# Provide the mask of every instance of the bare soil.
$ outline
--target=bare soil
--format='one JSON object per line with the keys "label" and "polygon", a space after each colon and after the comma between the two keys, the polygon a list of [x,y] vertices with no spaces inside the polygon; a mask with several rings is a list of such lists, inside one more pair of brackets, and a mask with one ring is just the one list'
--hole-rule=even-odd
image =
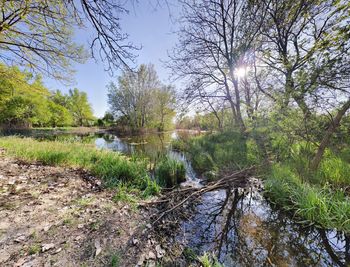
{"label": "bare soil", "polygon": [[97,180],[81,170],[60,167],[44,166],[38,163],[27,163],[6,157],[0,152],[0,266],[130,266],[143,265],[154,266],[156,261],[164,257],[165,250],[147,233],[152,232],[149,220],[151,211],[143,209],[137,209],[127,204],[113,202],[112,198],[115,192],[101,189]]}

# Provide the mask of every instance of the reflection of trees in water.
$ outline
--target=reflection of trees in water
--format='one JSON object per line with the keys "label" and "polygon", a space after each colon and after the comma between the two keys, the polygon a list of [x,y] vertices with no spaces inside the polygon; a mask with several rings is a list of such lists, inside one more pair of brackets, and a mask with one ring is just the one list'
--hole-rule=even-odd
{"label": "reflection of trees in water", "polygon": [[217,258],[224,262],[229,266],[239,264],[245,266],[268,266],[272,264],[278,266],[332,266],[336,264],[340,266],[346,266],[350,263],[349,256],[350,244],[349,237],[339,234],[335,237],[327,235],[325,231],[293,224],[285,214],[271,210],[262,199],[254,200],[254,194],[250,193],[246,194],[239,189],[222,191],[220,199],[208,194],[206,201],[200,208],[202,218],[197,217],[197,222],[195,232],[197,236],[192,240],[194,247],[215,252]]}

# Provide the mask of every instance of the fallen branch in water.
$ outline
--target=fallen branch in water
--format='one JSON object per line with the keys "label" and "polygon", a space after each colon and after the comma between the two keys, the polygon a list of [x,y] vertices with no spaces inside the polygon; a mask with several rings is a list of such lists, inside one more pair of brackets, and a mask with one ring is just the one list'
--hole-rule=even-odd
{"label": "fallen branch in water", "polygon": [[166,192],[160,197],[155,201],[142,203],[141,205],[158,205],[160,210],[156,215],[155,213],[156,218],[153,222],[154,225],[161,220],[165,216],[170,214],[184,205],[191,199],[197,199],[204,194],[213,191],[230,188],[237,187],[243,187],[247,184],[249,179],[253,174],[256,168],[257,167],[253,166],[248,168],[231,173],[227,174],[223,177],[217,181],[211,182],[199,188],[189,187],[174,190]]}

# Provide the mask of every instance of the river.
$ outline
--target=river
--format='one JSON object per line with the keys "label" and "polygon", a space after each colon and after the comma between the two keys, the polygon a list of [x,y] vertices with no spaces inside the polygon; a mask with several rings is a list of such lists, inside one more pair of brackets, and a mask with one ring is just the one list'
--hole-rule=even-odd
{"label": "river", "polygon": [[[341,233],[331,230],[322,229],[298,223],[292,217],[270,205],[263,195],[263,190],[260,185],[262,181],[256,180],[252,182],[258,185],[247,188],[237,188],[230,190],[221,190],[205,194],[197,206],[192,218],[182,223],[182,228],[178,235],[177,239],[200,255],[207,251],[213,253],[224,266],[350,266],[350,238]],[[170,141],[185,132],[168,132],[164,133],[119,137],[114,134],[106,133],[79,135],[64,134],[52,135],[25,133],[38,139],[63,140],[70,140],[93,143],[100,149],[108,149],[130,155],[134,153],[148,157],[152,161],[157,161],[164,153],[185,163],[186,171],[187,185],[200,186],[201,180],[192,167],[185,154],[172,150]]]}

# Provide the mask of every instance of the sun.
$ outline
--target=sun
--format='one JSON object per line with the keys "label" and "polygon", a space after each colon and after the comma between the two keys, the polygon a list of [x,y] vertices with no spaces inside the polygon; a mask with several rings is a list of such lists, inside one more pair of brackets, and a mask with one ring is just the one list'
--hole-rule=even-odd
{"label": "sun", "polygon": [[237,77],[238,78],[242,78],[246,76],[247,75],[247,71],[248,71],[246,67],[238,67],[240,68],[236,68],[234,72],[234,73]]}

